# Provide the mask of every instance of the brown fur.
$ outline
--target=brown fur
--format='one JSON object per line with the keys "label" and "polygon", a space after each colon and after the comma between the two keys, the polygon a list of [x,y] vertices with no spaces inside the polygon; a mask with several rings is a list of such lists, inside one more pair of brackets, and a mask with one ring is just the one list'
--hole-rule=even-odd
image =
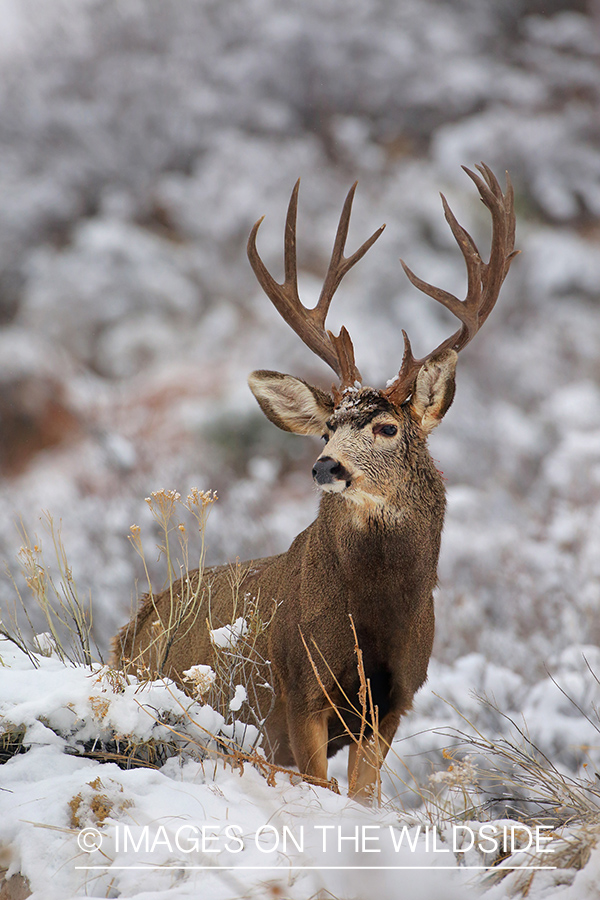
{"label": "brown fur", "polygon": [[[426,448],[426,435],[446,411],[453,396],[456,354],[445,350],[436,366],[424,366],[415,390],[415,399],[397,409],[379,391],[369,388],[346,391],[339,403],[296,378],[269,372],[254,372],[249,383],[267,417],[285,429],[329,438],[316,467],[338,464],[341,475],[321,484],[323,494],[317,519],[294,540],[287,553],[242,564],[240,593],[256,597],[263,617],[269,619],[275,603],[277,609],[260,648],[272,665],[277,702],[266,723],[270,745],[277,745],[276,763],[297,765],[301,772],[327,783],[327,757],[352,741],[327,697],[341,713],[351,734],[359,735],[361,720],[349,707],[348,699],[359,710],[359,683],[352,617],[377,711],[382,754],[387,751],[403,714],[411,707],[414,694],[425,681],[434,633],[433,596],[445,506],[444,484]],[[120,632],[114,643],[114,664],[153,667],[182,684],[183,671],[198,663],[210,664],[214,656],[203,606],[191,628],[189,620],[166,654],[155,635],[168,623],[171,604],[170,590],[145,600],[136,618]],[[204,602],[210,602],[213,628],[230,622],[234,614],[230,567],[222,566],[204,571]],[[359,759],[356,793],[369,794],[379,762],[368,746]],[[315,676],[303,638],[317,666],[322,685]],[[397,433],[391,437],[380,430],[395,425]],[[350,769],[356,761],[356,749],[350,755]],[[372,722],[367,722],[366,738],[370,738]]]}

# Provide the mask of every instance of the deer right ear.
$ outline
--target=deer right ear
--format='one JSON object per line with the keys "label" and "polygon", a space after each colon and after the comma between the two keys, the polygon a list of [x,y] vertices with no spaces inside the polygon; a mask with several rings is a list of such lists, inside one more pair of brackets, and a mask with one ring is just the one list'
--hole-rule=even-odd
{"label": "deer right ear", "polygon": [[328,394],[296,377],[272,371],[259,370],[252,372],[248,379],[248,383],[262,410],[270,421],[283,430],[299,434],[321,436],[325,429],[325,423],[334,410],[334,401]]}

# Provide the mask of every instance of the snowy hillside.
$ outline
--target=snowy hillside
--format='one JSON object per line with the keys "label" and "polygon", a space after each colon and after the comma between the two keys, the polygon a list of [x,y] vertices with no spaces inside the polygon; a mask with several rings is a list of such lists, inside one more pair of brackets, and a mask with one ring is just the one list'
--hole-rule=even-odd
{"label": "snowy hillside", "polygon": [[[508,670],[491,666],[480,656],[465,657],[453,668],[434,664],[431,679],[437,691],[424,690],[410,736],[395,744],[385,766],[381,806],[372,809],[347,799],[342,759],[333,760],[342,794],[301,782],[295,773],[271,768],[250,750],[251,734],[234,745],[222,717],[207,705],[191,700],[170,683],[138,683],[101,667],[71,666],[52,656],[37,656],[34,663],[7,641],[0,641],[0,711],[4,726],[2,784],[0,792],[0,844],[9,898],[30,895],[41,900],[87,897],[182,898],[200,895],[212,898],[326,896],[364,898],[376,882],[378,897],[461,898],[479,896],[483,888],[493,900],[521,895],[586,900],[597,892],[600,852],[596,846],[600,797],[593,775],[579,782],[566,774],[576,763],[576,748],[594,744],[599,726],[578,717],[576,708],[595,707],[600,688],[576,653],[556,661],[558,676],[571,701],[548,679],[535,685],[527,698],[522,681]],[[457,755],[457,733],[480,735],[499,733],[509,753],[486,756],[484,741]],[[535,769],[532,746],[557,761],[558,769]],[[496,709],[469,695],[469,688],[485,691],[496,686]],[[527,742],[519,732],[520,712],[528,725]],[[598,648],[587,648],[590,663],[600,663]]]}
{"label": "snowy hillside", "polygon": [[[448,502],[436,599],[436,642],[428,683],[398,733],[397,751],[415,777],[400,789],[402,763],[384,778],[385,805],[370,811],[316,788],[280,780],[272,789],[252,767],[205,769],[194,755],[172,756],[160,771],[124,770],[64,752],[70,741],[92,741],[101,722],[86,698],[89,672],[44,656],[38,670],[11,645],[0,644],[2,714],[34,747],[0,764],[0,867],[27,875],[37,897],[48,897],[50,872],[58,896],[196,896],[193,880],[171,873],[91,875],[80,870],[68,803],[80,793],[91,825],[96,778],[110,801],[109,823],[163,824],[169,816],[238,821],[248,835],[266,823],[309,822],[389,825],[425,823],[430,813],[413,786],[447,770],[452,728],[501,742],[517,724],[562,776],[587,783],[600,764],[596,709],[600,653],[600,7],[595,0],[368,0],[229,0],[118,0],[0,0],[0,500],[0,555],[12,573],[0,579],[2,626],[10,631],[19,588],[35,631],[47,630],[15,559],[28,540],[54,559],[46,510],[58,525],[80,597],[91,595],[98,665],[146,584],[143,563],[128,539],[133,522],[143,529],[150,577],[161,588],[167,569],[150,549],[161,537],[144,498],[160,488],[217,490],[207,535],[208,563],[281,552],[317,512],[310,471],[320,445],[279,431],[263,417],[245,383],[256,367],[290,372],[329,389],[332,376],[283,323],[256,283],[244,251],[250,226],[264,214],[258,248],[274,275],[282,272],[283,223],[291,188],[301,175],[298,233],[301,296],[311,306],[318,297],[343,199],[352,182],[359,180],[348,244],[350,252],[385,221],[387,231],[341,286],[327,324],[348,327],[366,383],[382,387],[401,365],[403,327],[421,357],[455,328],[452,317],[409,285],[398,258],[422,277],[462,297],[466,282],[464,263],[444,219],[439,190],[486,255],[490,221],[461,166],[485,161],[501,177],[509,169],[515,190],[520,251],[487,326],[459,358],[456,401],[430,445],[447,482]],[[365,896],[371,881],[315,869],[280,883],[281,873],[211,875],[210,897],[258,896],[273,874],[272,896]],[[492,884],[467,870],[424,879],[407,871],[406,896],[465,897],[486,887],[492,900],[526,891],[513,875]],[[529,896],[584,898],[600,892],[596,850],[560,873],[536,873]],[[514,813],[482,796],[478,802],[494,820]],[[592,814],[583,824],[586,847],[595,846]],[[519,815],[537,816],[519,786]],[[381,870],[382,895],[394,896],[394,879]],[[164,692],[148,704],[175,713]],[[130,862],[111,843],[109,863]],[[311,843],[312,866],[325,862]],[[133,698],[118,715],[133,716]],[[74,738],[68,717],[82,722]]]}
{"label": "snowy hillside", "polygon": [[[104,673],[65,669],[60,663],[42,662],[45,698],[40,702],[28,700],[41,678],[20,657],[3,648],[3,656],[14,676],[3,684],[5,694],[18,702],[6,715],[24,724],[37,747],[13,759],[3,788],[11,796],[3,810],[0,840],[28,874],[36,897],[59,898],[74,896],[194,896],[197,890],[210,897],[261,896],[266,882],[273,897],[280,891],[302,898],[324,889],[345,893],[357,877],[353,870],[328,871],[328,867],[366,865],[367,849],[357,863],[352,842],[337,844],[338,825],[351,837],[357,826],[371,837],[398,824],[397,814],[366,810],[335,794],[281,777],[273,788],[251,767],[237,772],[221,761],[201,760],[200,752],[206,741],[204,728],[216,730],[219,725],[202,714],[208,707],[198,707],[171,685],[157,695],[156,689],[116,691]],[[178,741],[184,754],[179,762],[174,756],[158,771],[141,768],[124,771],[112,763],[101,764],[72,755],[94,729],[121,732],[121,741]],[[398,864],[389,837],[377,858],[377,865]],[[172,714],[159,726],[152,711],[157,707]],[[332,823],[336,824],[330,851],[322,849]],[[430,882],[440,888],[447,878],[432,872]],[[457,869],[455,897],[466,880]],[[31,783],[31,774],[39,768],[48,774]],[[424,841],[416,862],[427,865]],[[410,850],[399,853],[403,863],[413,862]],[[69,732],[68,743],[57,736],[58,731]],[[144,864],[157,867],[143,875]]]}

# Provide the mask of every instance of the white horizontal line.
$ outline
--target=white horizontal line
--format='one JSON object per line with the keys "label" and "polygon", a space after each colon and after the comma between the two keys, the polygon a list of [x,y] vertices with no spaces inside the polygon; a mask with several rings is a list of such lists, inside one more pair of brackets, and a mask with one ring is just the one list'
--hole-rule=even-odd
{"label": "white horizontal line", "polygon": [[113,865],[83,866],[75,866],[76,870],[92,871],[97,870],[187,870],[209,870],[219,871],[224,870],[237,871],[246,870],[267,871],[278,870],[282,871],[323,870],[414,870],[429,871],[452,870],[460,871],[465,870],[503,871],[512,870],[542,870],[549,871],[557,869],[557,866],[505,866],[501,865],[489,866],[352,866],[244,866],[215,866],[211,865],[199,866],[148,865],[117,866]]}

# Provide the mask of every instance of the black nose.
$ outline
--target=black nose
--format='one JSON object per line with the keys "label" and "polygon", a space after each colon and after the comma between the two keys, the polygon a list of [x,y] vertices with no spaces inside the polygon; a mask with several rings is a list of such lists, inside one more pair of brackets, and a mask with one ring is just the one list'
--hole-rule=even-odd
{"label": "black nose", "polygon": [[346,471],[340,463],[330,457],[327,456],[318,458],[312,470],[312,476],[318,484],[326,484],[331,483],[337,480],[341,480],[346,478]]}

